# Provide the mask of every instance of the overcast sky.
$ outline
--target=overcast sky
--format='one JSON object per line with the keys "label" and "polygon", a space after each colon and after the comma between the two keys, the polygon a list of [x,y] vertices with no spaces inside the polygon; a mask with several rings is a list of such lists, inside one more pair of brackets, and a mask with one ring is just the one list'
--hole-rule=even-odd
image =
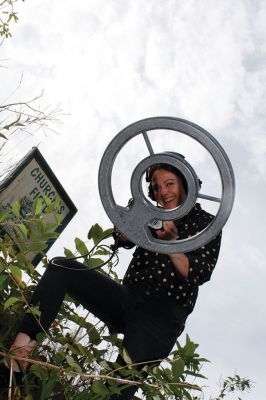
{"label": "overcast sky", "polygon": [[[30,99],[45,90],[40,104],[54,108],[59,105],[65,115],[60,118],[64,125],[54,127],[58,133],[54,134],[21,137],[16,146],[10,141],[7,154],[12,157],[22,157],[33,145],[37,145],[79,210],[77,214],[50,251],[49,256],[62,254],[64,246],[73,248],[73,239],[78,236],[84,239],[91,225],[97,222],[108,228],[110,224],[100,201],[97,183],[99,163],[106,146],[117,133],[131,123],[143,118],[165,115],[187,119],[205,128],[222,144],[232,162],[236,179],[236,199],[232,214],[224,229],[223,242],[219,261],[211,282],[202,287],[195,311],[189,318],[185,332],[200,345],[198,352],[212,362],[203,372],[209,377],[205,399],[217,392],[217,383],[221,377],[237,373],[255,380],[255,388],[245,399],[263,400],[265,396],[265,333],[266,329],[265,288],[266,275],[264,234],[265,216],[264,211],[266,158],[265,111],[266,89],[266,3],[262,0],[185,0],[104,0],[77,1],[63,0],[28,0],[18,8],[20,22],[12,27],[13,37],[0,46],[2,64],[8,68],[1,68],[1,102]],[[154,137],[154,151],[174,150],[183,152],[203,181],[204,192],[216,194],[219,181],[208,154],[193,141],[173,138],[162,133]],[[114,185],[118,197],[124,202],[130,195],[128,181],[133,163],[147,156],[147,150],[141,141],[137,142],[118,159],[121,165],[116,167],[121,176],[118,185]],[[119,270],[122,277],[131,256],[122,251]],[[12,95],[21,78],[24,74],[21,87]]]}

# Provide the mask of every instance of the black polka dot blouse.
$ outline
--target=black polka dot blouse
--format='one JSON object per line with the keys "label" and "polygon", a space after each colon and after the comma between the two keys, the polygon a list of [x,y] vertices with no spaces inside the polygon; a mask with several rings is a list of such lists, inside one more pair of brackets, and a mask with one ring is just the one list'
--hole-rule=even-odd
{"label": "black polka dot blouse", "polygon": [[[123,280],[123,284],[130,285],[139,285],[146,286],[145,295],[156,293],[173,299],[186,308],[189,314],[193,309],[198,295],[198,286],[210,280],[213,271],[217,261],[220,247],[221,237],[221,233],[207,244],[194,251],[187,252],[186,255],[189,260],[189,273],[186,279],[181,274],[180,275],[171,262],[168,255],[151,252],[140,247],[137,247],[133,255],[133,259],[130,263]],[[178,233],[177,239],[184,239],[195,235],[206,227],[214,217],[212,215],[201,209],[200,204],[196,204],[194,208],[184,217],[176,222]]]}

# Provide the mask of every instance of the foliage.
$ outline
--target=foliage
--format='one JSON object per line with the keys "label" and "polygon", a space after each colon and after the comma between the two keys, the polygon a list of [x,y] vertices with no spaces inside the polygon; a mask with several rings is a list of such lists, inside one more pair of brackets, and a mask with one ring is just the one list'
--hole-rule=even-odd
{"label": "foliage", "polygon": [[[57,132],[51,128],[51,124],[59,124],[62,114],[59,107],[53,108],[49,107],[40,107],[39,101],[43,94],[42,92],[41,94],[25,101],[16,101],[8,103],[1,102],[0,107],[0,150],[2,156],[0,162],[0,177],[1,177],[11,170],[15,163],[5,161],[5,150],[11,138],[18,135],[21,142],[23,140],[29,135],[33,135],[39,132],[45,135],[48,131]],[[21,79],[18,86],[14,91],[13,96],[21,86],[22,80],[23,79]],[[10,150],[11,145],[9,147]]]}
{"label": "foliage", "polygon": [[[125,385],[134,384],[139,385],[147,399],[193,399],[193,394],[198,392],[201,396],[201,388],[190,379],[205,378],[199,373],[203,363],[207,361],[196,352],[198,346],[187,335],[185,345],[178,344],[168,358],[159,365],[153,362],[140,369],[138,365],[133,364],[126,353],[121,347],[121,338],[114,334],[110,334],[105,326],[77,304],[74,299],[67,297],[49,332],[44,332],[37,337],[39,344],[33,356],[21,386],[17,385],[15,398],[27,400],[38,399],[42,400],[59,399],[79,400],[88,399],[108,399],[112,393],[119,393]],[[26,312],[32,312],[37,320],[39,316],[39,308],[30,308],[28,300],[41,275],[33,266],[29,258],[32,251],[39,251],[43,256],[43,264],[47,265],[45,249],[48,238],[54,240],[57,235],[54,231],[60,223],[60,219],[56,212],[58,204],[45,199],[46,213],[42,215],[40,201],[36,201],[35,206],[31,213],[24,215],[18,202],[11,208],[0,212],[1,235],[0,244],[0,293],[1,297],[0,314],[0,346],[2,355],[7,353],[22,315]],[[104,258],[110,258],[111,249],[98,241],[111,235],[112,229],[104,230],[96,223],[88,232],[88,241],[84,241],[79,238],[75,238],[75,250],[65,249],[65,256],[82,255],[84,265],[94,267],[104,262]],[[244,389],[249,386],[246,382],[241,388],[241,377],[238,381],[229,378],[217,400],[223,399],[228,388],[232,391],[232,387]],[[101,272],[110,275],[113,279],[118,280],[114,267],[115,262],[109,261]],[[115,360],[118,351],[127,363],[127,367],[118,365]],[[12,239],[5,232],[10,224],[12,225]],[[54,223],[46,222],[48,215],[53,215]]]}
{"label": "foliage", "polygon": [[[0,138],[4,139],[3,143],[11,137],[15,134],[23,132],[29,134],[33,134],[40,130],[45,133],[48,130],[53,131],[50,127],[50,123],[59,123],[60,110],[59,108],[51,109],[49,107],[41,108],[38,103],[43,94],[41,94],[26,101],[17,101],[10,103],[0,104]],[[15,91],[16,92],[19,88],[21,84],[21,80]],[[0,147],[2,150],[3,144]]]}
{"label": "foliage", "polygon": [[[11,21],[16,23],[18,20],[18,15],[14,8],[15,2],[16,4],[18,0],[3,0],[1,1],[0,2],[0,37],[7,38],[11,37],[10,26]],[[22,2],[25,0],[21,0]]]}
{"label": "foliage", "polygon": [[251,388],[251,382],[249,378],[242,378],[237,374],[236,374],[232,377],[227,377],[227,378],[223,380],[221,390],[218,396],[215,400],[221,400],[227,397],[227,394],[232,393],[239,391],[240,392],[249,391]]}

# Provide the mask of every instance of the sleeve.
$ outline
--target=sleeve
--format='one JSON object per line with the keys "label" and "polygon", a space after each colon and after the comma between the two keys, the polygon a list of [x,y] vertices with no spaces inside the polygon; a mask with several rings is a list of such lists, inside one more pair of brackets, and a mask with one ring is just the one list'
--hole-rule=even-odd
{"label": "sleeve", "polygon": [[115,241],[114,245],[112,245],[112,248],[115,250],[121,247],[125,248],[126,249],[130,249],[134,247],[135,245],[134,243],[128,240],[120,240],[120,235],[118,229],[117,231],[115,227],[114,226],[114,230],[112,234],[113,238]]}
{"label": "sleeve", "polygon": [[126,241],[118,241],[118,247],[122,247],[126,249],[131,249],[136,246],[134,243],[128,240]]}
{"label": "sleeve", "polygon": [[[210,280],[213,271],[217,262],[221,243],[222,231],[217,236],[208,243],[203,246],[197,250],[186,253],[189,261],[189,272],[187,278],[186,278],[189,283],[196,285],[201,285]],[[196,222],[192,222],[192,225],[197,225],[198,232],[204,229],[213,220],[213,216],[206,212],[202,212]]]}

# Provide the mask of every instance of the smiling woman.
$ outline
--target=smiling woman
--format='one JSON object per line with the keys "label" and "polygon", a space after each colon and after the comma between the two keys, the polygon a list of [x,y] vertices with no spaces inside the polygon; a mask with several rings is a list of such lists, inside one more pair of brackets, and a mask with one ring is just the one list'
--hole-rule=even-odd
{"label": "smiling woman", "polygon": [[186,195],[184,186],[183,186],[181,177],[176,175],[172,172],[165,169],[158,169],[153,173],[152,178],[152,189],[154,193],[154,196],[157,202],[165,209],[173,209],[179,206],[183,201]]}

